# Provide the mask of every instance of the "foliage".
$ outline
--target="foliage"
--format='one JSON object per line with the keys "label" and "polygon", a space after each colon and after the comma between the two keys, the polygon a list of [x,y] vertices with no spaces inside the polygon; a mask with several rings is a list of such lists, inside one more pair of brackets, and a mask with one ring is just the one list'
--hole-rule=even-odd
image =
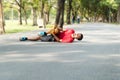
{"label": "foliage", "polygon": [[[98,21],[100,20],[104,22],[117,22],[117,16],[119,8],[118,6],[120,2],[120,0],[72,0],[72,14],[76,15],[74,16],[81,15],[82,18],[88,21]],[[32,19],[32,8],[36,8],[37,12],[37,16],[39,16],[43,8],[46,13],[47,11],[50,18],[50,22],[56,21],[55,20],[56,11],[57,7],[56,9],[57,0],[22,0],[22,6],[24,9],[24,10],[22,9],[22,16],[24,20],[24,18],[25,14],[27,19]],[[15,0],[8,0],[4,0],[3,4],[4,12],[4,17],[5,19],[9,19],[10,21],[12,14],[12,8],[13,10],[13,19],[18,19],[18,15],[19,15],[18,13],[20,5],[19,7],[15,1]],[[67,7],[68,5],[67,1],[69,0],[66,0],[65,6]],[[41,3],[44,3],[44,6],[42,7]],[[19,4],[20,0],[17,0],[16,0],[17,1],[18,1]],[[67,11],[67,8],[65,8],[65,11]],[[65,13],[65,17],[67,14],[68,13]],[[23,13],[26,11],[26,14]],[[52,20],[54,21],[51,21]]]}

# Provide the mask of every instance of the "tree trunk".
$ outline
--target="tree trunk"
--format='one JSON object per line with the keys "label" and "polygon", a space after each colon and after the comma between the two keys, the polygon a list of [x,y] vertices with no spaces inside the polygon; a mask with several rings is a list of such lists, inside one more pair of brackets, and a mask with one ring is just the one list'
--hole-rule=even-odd
{"label": "tree trunk", "polygon": [[5,32],[4,26],[3,13],[2,4],[2,0],[0,0],[0,34],[6,33]]}
{"label": "tree trunk", "polygon": [[43,0],[41,0],[41,18],[43,18],[44,14],[44,4]]}
{"label": "tree trunk", "polygon": [[65,0],[58,0],[57,5],[57,12],[55,21],[55,25],[60,25],[61,29],[63,27],[64,21],[64,8]]}
{"label": "tree trunk", "polygon": [[22,0],[20,0],[20,4],[19,15],[19,22],[21,26],[22,24],[22,6],[21,8],[22,4]]}
{"label": "tree trunk", "polygon": [[18,12],[19,10],[19,24],[22,25],[22,0],[17,1],[19,0],[15,0],[15,1],[19,7]]}
{"label": "tree trunk", "polygon": [[61,11],[60,6],[60,0],[58,0],[57,4],[58,4],[57,12],[55,22],[56,26],[57,24],[58,26],[59,22],[61,12],[60,9]]}
{"label": "tree trunk", "polygon": [[25,23],[27,26],[27,14],[25,9],[24,8],[24,13]]}
{"label": "tree trunk", "polygon": [[64,8],[65,0],[62,2],[63,7],[62,5],[61,10],[61,12],[60,23],[59,22],[61,29],[63,27],[64,21]]}
{"label": "tree trunk", "polygon": [[20,6],[19,13],[19,24],[22,25],[22,10]]}
{"label": "tree trunk", "polygon": [[120,23],[120,3],[119,5],[117,15],[117,22]]}
{"label": "tree trunk", "polygon": [[71,5],[72,1],[73,0],[68,0],[67,13],[67,17],[66,21],[67,19],[67,24],[71,24],[71,15],[72,3]]}
{"label": "tree trunk", "polygon": [[37,26],[37,12],[36,8],[33,8],[33,26]]}
{"label": "tree trunk", "polygon": [[114,23],[117,22],[117,12],[113,13],[113,21]]}
{"label": "tree trunk", "polygon": [[43,22],[44,26],[44,28],[46,28],[47,20],[47,12],[44,12]]}

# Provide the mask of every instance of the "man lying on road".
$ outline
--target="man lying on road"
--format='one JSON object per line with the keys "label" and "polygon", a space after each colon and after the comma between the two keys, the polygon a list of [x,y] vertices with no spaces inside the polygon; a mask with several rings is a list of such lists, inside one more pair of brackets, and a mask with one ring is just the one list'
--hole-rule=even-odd
{"label": "man lying on road", "polygon": [[73,42],[75,39],[80,40],[84,39],[83,38],[83,34],[81,33],[75,33],[75,30],[71,29],[69,29],[63,30],[58,27],[54,27],[54,28],[50,30],[47,32],[40,32],[37,36],[31,37],[22,37],[21,36],[20,41],[27,41],[27,40],[31,41],[35,41],[40,40],[46,42],[56,42],[69,43]]}

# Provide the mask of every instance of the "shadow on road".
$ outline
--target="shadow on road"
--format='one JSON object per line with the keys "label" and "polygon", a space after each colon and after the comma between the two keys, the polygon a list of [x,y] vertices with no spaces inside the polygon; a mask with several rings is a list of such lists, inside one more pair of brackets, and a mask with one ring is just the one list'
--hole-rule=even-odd
{"label": "shadow on road", "polygon": [[[120,69],[120,35],[119,30],[120,32],[120,27],[116,27],[116,25],[113,25],[101,23],[86,23],[88,24],[72,25],[68,26],[68,28],[70,27],[74,28],[77,32],[81,32],[85,35],[83,41],[76,41],[72,43],[68,44],[69,43],[46,42],[42,42],[38,41],[36,42],[29,41],[23,42],[18,41],[18,36],[19,34],[9,37],[3,37],[0,39],[1,43],[0,48],[0,80],[118,80],[120,79],[119,75]],[[26,35],[30,35],[27,32]],[[22,34],[20,34],[20,35],[24,35]]]}

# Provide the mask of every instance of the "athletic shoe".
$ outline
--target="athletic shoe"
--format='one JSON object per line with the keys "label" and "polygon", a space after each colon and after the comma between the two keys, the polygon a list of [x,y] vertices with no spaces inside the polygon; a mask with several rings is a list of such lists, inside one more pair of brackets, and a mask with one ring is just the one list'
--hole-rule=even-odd
{"label": "athletic shoe", "polygon": [[26,41],[27,39],[27,37],[22,37],[18,40],[22,41]]}
{"label": "athletic shoe", "polygon": [[48,34],[45,32],[39,32],[38,35],[42,36],[46,36]]}

